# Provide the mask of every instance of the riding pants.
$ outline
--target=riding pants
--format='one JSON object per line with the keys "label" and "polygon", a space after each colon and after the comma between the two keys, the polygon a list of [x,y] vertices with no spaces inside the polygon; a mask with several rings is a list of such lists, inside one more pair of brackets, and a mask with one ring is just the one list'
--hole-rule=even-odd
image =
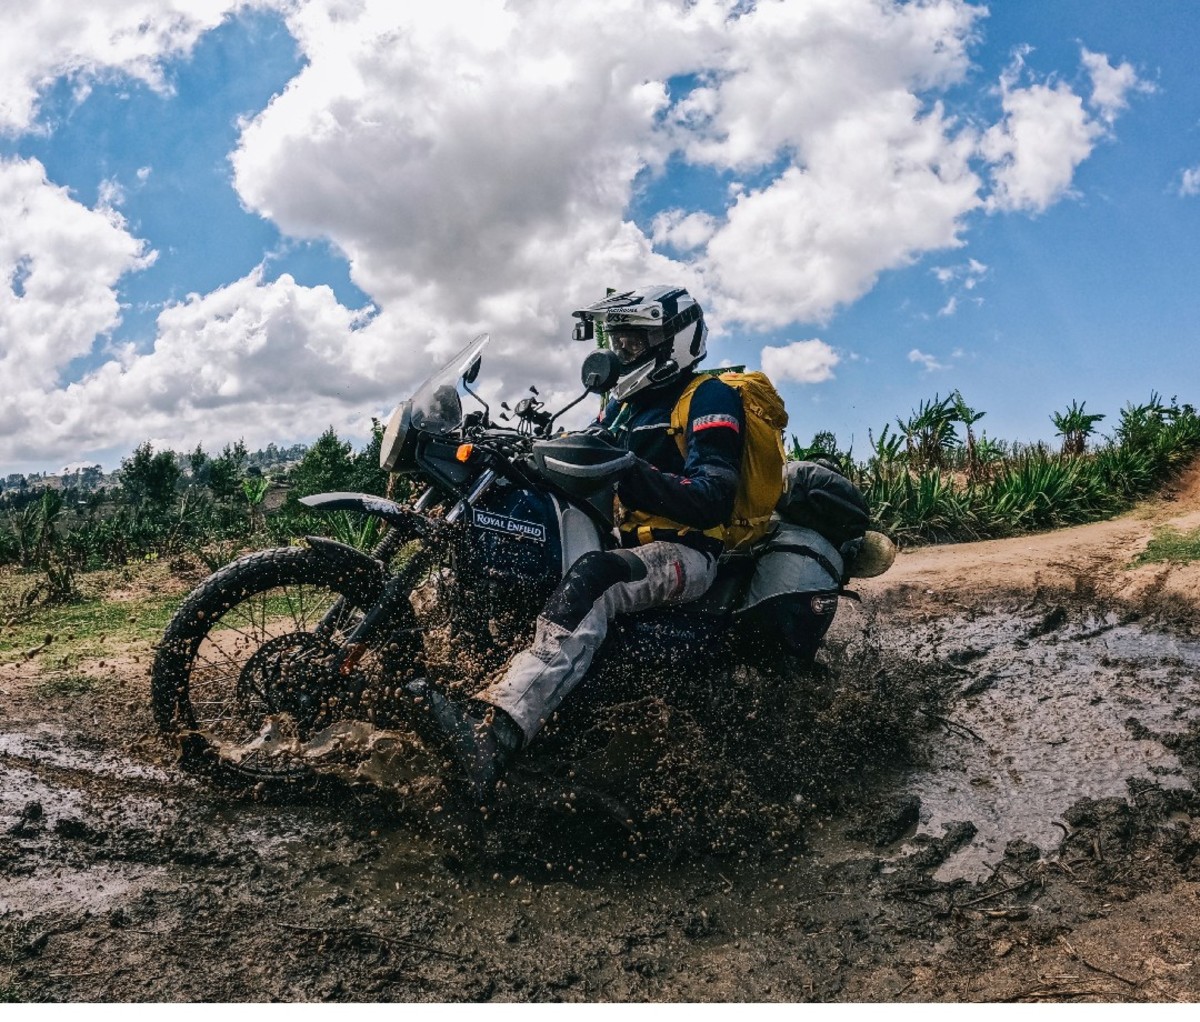
{"label": "riding pants", "polygon": [[475,697],[504,711],[520,726],[527,745],[585,675],[607,634],[608,624],[616,615],[695,600],[706,592],[716,577],[716,558],[679,543],[658,541],[634,548],[584,554],[571,567],[537,619],[534,643],[514,658],[503,676]]}

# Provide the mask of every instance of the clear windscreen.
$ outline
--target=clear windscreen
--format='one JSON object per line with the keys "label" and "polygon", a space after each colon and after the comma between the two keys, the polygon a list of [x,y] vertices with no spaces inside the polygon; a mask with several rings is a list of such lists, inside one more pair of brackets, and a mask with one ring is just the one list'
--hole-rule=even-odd
{"label": "clear windscreen", "polygon": [[401,404],[393,414],[385,431],[380,458],[381,467],[389,471],[398,470],[405,439],[411,429],[437,433],[449,432],[458,426],[462,419],[462,406],[458,391],[458,382],[479,356],[490,340],[490,335],[485,333],[478,336],[454,355],[419,386],[411,398]]}
{"label": "clear windscreen", "polygon": [[490,340],[490,335],[485,333],[478,336],[421,384],[411,398],[410,426],[430,432],[446,432],[458,426],[462,417],[462,407],[458,392],[458,382],[466,371],[479,356]]}

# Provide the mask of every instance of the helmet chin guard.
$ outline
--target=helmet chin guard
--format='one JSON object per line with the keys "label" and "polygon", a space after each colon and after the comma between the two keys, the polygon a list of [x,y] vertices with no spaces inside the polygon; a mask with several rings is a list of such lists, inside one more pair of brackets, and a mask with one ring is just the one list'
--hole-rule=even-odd
{"label": "helmet chin guard", "polygon": [[652,285],[612,295],[572,314],[586,324],[600,323],[606,332],[628,331],[645,332],[647,338],[646,351],[623,367],[620,378],[613,390],[613,397],[622,401],[641,391],[669,384],[705,357],[707,331],[701,307],[684,288],[665,285]]}

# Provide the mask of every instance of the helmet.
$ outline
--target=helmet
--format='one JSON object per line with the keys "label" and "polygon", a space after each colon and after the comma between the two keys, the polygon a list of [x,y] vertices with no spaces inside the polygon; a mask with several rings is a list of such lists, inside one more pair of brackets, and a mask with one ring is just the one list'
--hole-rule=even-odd
{"label": "helmet", "polygon": [[638,289],[614,294],[572,314],[588,327],[597,322],[601,324],[612,348],[622,361],[621,374],[612,395],[622,401],[642,390],[667,385],[705,357],[707,331],[701,307],[684,288],[664,285],[652,285]]}

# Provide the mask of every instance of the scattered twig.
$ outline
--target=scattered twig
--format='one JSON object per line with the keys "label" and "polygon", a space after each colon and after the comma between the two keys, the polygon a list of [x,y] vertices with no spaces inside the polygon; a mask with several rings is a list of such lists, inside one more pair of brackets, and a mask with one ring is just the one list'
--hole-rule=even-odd
{"label": "scattered twig", "polygon": [[1084,988],[1049,987],[1051,988],[1040,988],[1018,994],[1004,999],[1004,1003],[1010,1003],[1025,1000],[1042,1000],[1081,996],[1104,996],[1106,991]]}
{"label": "scattered twig", "polygon": [[963,732],[970,736],[982,744],[986,744],[984,739],[976,732],[968,726],[933,713],[920,707],[919,712],[936,723],[940,723],[949,729]]}
{"label": "scattered twig", "polygon": [[368,930],[351,927],[337,927],[321,926],[311,927],[281,922],[276,924],[282,928],[297,932],[324,935],[338,935],[372,939],[389,946],[394,946],[430,954],[453,960],[464,960],[465,956],[447,951],[409,938],[391,937]]}
{"label": "scattered twig", "polygon": [[1115,973],[1096,966],[1080,955],[1078,960],[1086,967],[1093,971],[1113,978],[1132,987],[1138,987],[1141,981],[1134,981]]}
{"label": "scattered twig", "polygon": [[1135,988],[1140,985],[1140,981],[1131,980],[1114,972],[1102,968],[1093,964],[1080,954],[1076,950],[1063,936],[1059,935],[1059,940],[1072,956],[1089,969],[1097,973],[1110,977]]}
{"label": "scattered twig", "polygon": [[1033,885],[1034,881],[1030,880],[1026,880],[1022,883],[1017,885],[1005,887],[999,890],[977,898],[963,904],[953,906],[956,908],[968,908],[1006,894],[1021,891]]}

